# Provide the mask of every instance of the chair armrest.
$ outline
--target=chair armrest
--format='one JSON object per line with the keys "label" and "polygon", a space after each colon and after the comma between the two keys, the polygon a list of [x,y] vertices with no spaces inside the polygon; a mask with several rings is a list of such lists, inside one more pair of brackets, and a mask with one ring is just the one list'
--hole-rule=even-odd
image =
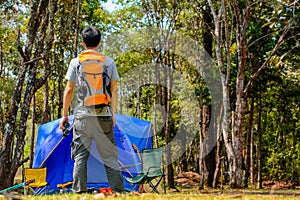
{"label": "chair armrest", "polygon": [[138,164],[134,164],[125,166],[124,165],[119,168],[123,169],[126,169],[138,166],[141,166],[143,164],[141,163],[136,163]]}

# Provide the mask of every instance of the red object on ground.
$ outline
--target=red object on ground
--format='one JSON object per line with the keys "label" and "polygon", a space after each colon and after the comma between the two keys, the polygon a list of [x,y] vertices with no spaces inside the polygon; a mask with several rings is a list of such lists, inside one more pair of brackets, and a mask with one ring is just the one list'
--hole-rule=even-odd
{"label": "red object on ground", "polygon": [[100,193],[106,193],[111,194],[112,193],[112,189],[110,188],[100,188]]}

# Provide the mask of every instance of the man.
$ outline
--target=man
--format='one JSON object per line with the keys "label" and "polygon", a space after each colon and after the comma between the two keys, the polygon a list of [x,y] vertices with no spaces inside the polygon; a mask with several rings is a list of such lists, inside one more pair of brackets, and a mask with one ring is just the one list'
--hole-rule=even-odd
{"label": "man", "polygon": [[74,110],[74,128],[72,146],[72,157],[74,160],[73,183],[72,190],[76,193],[80,193],[87,192],[87,162],[89,155],[89,149],[93,138],[104,163],[107,176],[110,186],[114,192],[122,193],[124,189],[121,172],[117,161],[118,153],[114,137],[113,126],[115,122],[113,117],[115,112],[118,98],[117,88],[117,84],[119,77],[117,69],[113,60],[97,51],[101,40],[101,35],[99,30],[94,27],[86,27],[82,32],[82,44],[86,50],[81,53],[78,57],[71,60],[66,76],[68,81],[64,92],[63,105],[63,116],[59,127],[64,130],[63,124],[68,121],[68,110],[71,104],[75,88],[77,89],[77,104]]}

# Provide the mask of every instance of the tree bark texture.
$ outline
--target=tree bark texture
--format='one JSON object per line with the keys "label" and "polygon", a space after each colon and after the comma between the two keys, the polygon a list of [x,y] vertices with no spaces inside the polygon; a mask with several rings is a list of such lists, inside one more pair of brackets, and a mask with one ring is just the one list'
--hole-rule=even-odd
{"label": "tree bark texture", "polygon": [[246,143],[245,158],[244,162],[245,166],[245,170],[244,174],[245,174],[243,181],[243,185],[246,187],[248,187],[248,182],[250,175],[250,161],[251,143],[251,138],[253,127],[254,108],[254,101],[255,100],[251,99],[250,104],[248,124],[246,139]]}
{"label": "tree bark texture", "polygon": [[257,188],[261,189],[262,187],[262,173],[261,156],[261,150],[262,140],[261,123],[261,119],[262,107],[261,96],[259,96],[258,110],[258,114],[257,131],[258,136],[257,153]]}
{"label": "tree bark texture", "polygon": [[[212,43],[213,39],[211,31],[213,26],[212,20],[212,16],[211,15],[208,7],[206,5],[206,7],[203,11],[204,30],[203,37],[203,46],[205,51],[212,57]],[[215,170],[216,166],[216,160],[215,156],[216,152],[216,148],[215,147],[205,156],[204,160],[207,172],[207,186],[209,187],[213,187],[214,175]],[[202,121],[203,133],[205,138],[209,137],[208,130],[209,123],[216,123],[214,122],[209,122],[209,117],[211,112],[209,111],[203,107],[204,111],[202,117]],[[212,138],[208,138],[209,141]],[[203,61],[206,62],[206,60]],[[202,159],[201,156],[200,159]]]}
{"label": "tree bark texture", "polygon": [[222,87],[222,97],[223,95],[222,101],[223,109],[222,107],[223,112],[222,121],[222,132],[226,151],[227,155],[229,168],[230,172],[230,184],[232,188],[236,185],[236,181],[235,176],[237,167],[237,163],[234,150],[232,140],[234,139],[230,135],[230,101],[229,94],[228,73],[227,73],[229,69],[225,70],[224,63],[221,50],[223,41],[222,38],[222,16],[224,12],[226,1],[222,0],[222,5],[218,13],[215,10],[215,8],[211,0],[207,0],[213,16],[214,26],[215,47],[217,63],[219,68],[220,75]]}
{"label": "tree bark texture", "polygon": [[238,70],[236,80],[236,106],[235,110],[236,114],[236,120],[234,124],[232,124],[233,128],[233,143],[237,164],[235,173],[236,185],[232,186],[235,188],[240,188],[242,185],[243,174],[244,164],[244,158],[243,154],[244,150],[244,126],[246,103],[246,95],[244,95],[245,79],[246,58],[247,50],[246,32],[248,28],[248,25],[250,17],[250,9],[252,2],[251,0],[247,0],[247,5],[245,9],[241,11],[236,0],[233,1],[234,13],[237,22],[236,25],[236,38],[238,54]]}
{"label": "tree bark texture", "polygon": [[[54,29],[53,25],[54,21],[54,14],[56,10],[57,0],[52,0],[48,1],[44,0],[35,0],[37,1],[32,1],[31,12],[28,28],[27,41],[26,39],[25,51],[23,52],[21,47],[18,47],[20,54],[22,55],[23,63],[19,71],[9,110],[9,114],[5,122],[5,129],[3,135],[4,135],[0,151],[0,189],[8,187],[13,184],[14,177],[18,169],[27,159],[21,160],[24,152],[26,129],[26,123],[29,115],[30,103],[35,92],[38,89],[44,84],[46,79],[49,74],[49,55],[53,40]],[[45,73],[39,80],[34,77],[39,66],[38,64],[41,59],[44,61],[43,66],[45,66]],[[21,110],[20,119],[17,129],[16,125],[16,120],[19,110]],[[37,33],[39,33],[39,37],[37,37]],[[34,48],[35,52],[32,52]]]}

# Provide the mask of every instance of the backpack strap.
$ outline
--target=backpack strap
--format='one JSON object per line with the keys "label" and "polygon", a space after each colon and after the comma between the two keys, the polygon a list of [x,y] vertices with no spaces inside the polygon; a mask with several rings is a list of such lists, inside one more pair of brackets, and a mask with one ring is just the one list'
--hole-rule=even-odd
{"label": "backpack strap", "polygon": [[103,90],[104,94],[108,94],[111,98],[111,94],[110,85],[111,85],[109,81],[110,81],[109,78],[110,78],[108,72],[108,67],[109,66],[105,65],[104,64],[103,69],[104,67],[102,76],[103,78],[102,77],[103,83]]}

